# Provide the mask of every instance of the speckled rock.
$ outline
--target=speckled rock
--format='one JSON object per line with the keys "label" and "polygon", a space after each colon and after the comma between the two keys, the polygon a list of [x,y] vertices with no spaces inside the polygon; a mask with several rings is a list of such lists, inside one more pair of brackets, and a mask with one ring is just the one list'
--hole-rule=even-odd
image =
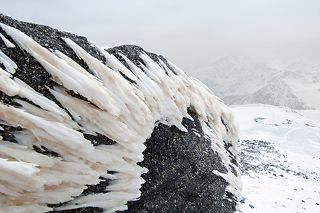
{"label": "speckled rock", "polygon": [[[142,194],[139,200],[128,203],[128,212],[201,212],[224,213],[234,212],[236,204],[233,196],[225,192],[227,184],[224,179],[213,174],[213,169],[224,173],[225,169],[217,153],[211,147],[211,142],[205,137],[195,113],[189,108],[189,113],[195,121],[184,119],[183,124],[189,132],[183,132],[174,127],[158,124],[155,128],[151,136],[146,142],[147,148],[144,153],[145,160],[139,164],[150,171],[142,176],[147,182],[141,187]],[[17,21],[0,14],[0,23],[15,27],[28,35],[44,47],[54,50],[59,50],[88,70],[87,66],[64,42],[61,37],[69,37],[89,53],[101,61],[106,60],[84,37],[61,31],[45,26]],[[42,66],[28,53],[18,48],[6,48],[5,44],[0,39],[0,49],[18,64],[17,72],[13,75],[24,81],[34,89],[54,101],[54,97],[49,93],[46,87],[52,87],[56,85]],[[120,52],[137,64],[141,63],[138,56],[143,49],[137,46],[129,45],[123,45],[106,50],[116,56]],[[94,136],[85,135],[94,145],[115,143],[111,140],[101,135]],[[108,179],[95,186],[90,186],[82,194],[103,192],[108,184]],[[1,133],[4,139],[15,142],[12,132],[21,130],[1,125],[4,129]],[[98,208],[81,208],[62,212],[75,212],[79,213],[90,212],[103,212]],[[16,105],[13,101],[14,97],[9,97],[0,92],[0,102]],[[151,53],[147,53],[155,62],[159,57],[165,61],[164,57]],[[50,151],[36,150],[48,155],[56,155]],[[0,29],[0,33],[7,35],[4,31]],[[13,43],[9,36],[5,36]]]}

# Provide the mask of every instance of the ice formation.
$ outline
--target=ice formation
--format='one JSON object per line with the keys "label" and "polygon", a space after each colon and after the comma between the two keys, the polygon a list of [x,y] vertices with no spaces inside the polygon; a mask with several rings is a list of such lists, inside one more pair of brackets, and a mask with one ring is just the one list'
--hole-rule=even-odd
{"label": "ice formation", "polygon": [[6,47],[10,48],[14,48],[16,46],[13,44],[5,37],[0,33],[0,37],[6,46]]}
{"label": "ice formation", "polygon": [[[193,119],[188,115],[187,109],[191,107],[199,117],[203,130],[212,143],[212,147],[219,155],[227,171],[225,174],[214,171],[218,175],[226,179],[229,184],[228,190],[238,197],[241,189],[238,167],[231,162],[231,157],[237,157],[236,140],[237,132],[232,115],[224,104],[201,82],[187,75],[174,65],[160,60],[156,62],[142,51],[139,58],[144,62],[137,66],[125,56],[121,55],[127,66],[121,63],[118,59],[101,48],[97,47],[107,61],[105,64],[95,58],[70,39],[64,38],[65,43],[89,66],[89,72],[59,50],[51,52],[17,29],[1,24],[1,28],[11,37],[16,44],[34,57],[60,86],[48,89],[55,98],[56,103],[37,92],[21,80],[13,76],[16,66],[10,58],[0,52],[0,62],[5,65],[6,71],[0,68],[0,91],[9,96],[15,96],[20,107],[0,103],[0,122],[8,126],[20,127],[24,130],[15,133],[15,138],[18,143],[11,143],[0,138],[0,205],[3,210],[18,212],[45,212],[51,210],[48,204],[66,203],[53,210],[64,210],[90,206],[103,208],[107,212],[126,210],[128,201],[133,201],[139,198],[141,185],[145,182],[141,176],[148,169],[140,167],[137,163],[143,161],[144,142],[150,137],[157,121],[170,125],[174,125],[182,131],[188,131],[182,124],[183,118]],[[102,181],[100,176],[111,180],[104,193],[81,195],[82,191],[89,185],[95,185]],[[94,145],[84,137],[83,133],[90,134],[101,134],[117,142],[112,145]],[[44,155],[33,150],[33,146],[44,147],[59,154],[57,156]],[[68,91],[81,95],[85,100],[71,95]],[[225,142],[231,145],[229,152],[225,149]],[[4,36],[0,35],[4,41],[8,41]],[[108,171],[116,172],[109,175]]]}

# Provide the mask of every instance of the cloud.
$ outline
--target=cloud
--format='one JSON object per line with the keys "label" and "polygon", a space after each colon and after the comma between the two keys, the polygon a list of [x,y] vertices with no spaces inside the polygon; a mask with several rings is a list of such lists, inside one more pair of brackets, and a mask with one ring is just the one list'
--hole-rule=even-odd
{"label": "cloud", "polygon": [[305,58],[319,60],[320,56],[319,50],[320,38],[320,1],[312,0],[301,1],[297,0],[212,0],[186,1],[178,0],[174,1],[168,0],[157,1],[153,0],[137,0],[107,1],[101,0],[89,1],[79,0],[57,1],[27,0],[21,1],[17,0],[5,1],[0,1],[3,13],[18,19],[49,25],[67,31],[71,31],[85,36],[99,44],[109,46],[126,43],[134,43],[140,45],[149,50],[163,54],[167,56],[181,66],[187,68],[199,65],[199,61],[205,59],[208,63],[216,57],[227,55],[250,55],[267,58],[298,58],[303,54]]}

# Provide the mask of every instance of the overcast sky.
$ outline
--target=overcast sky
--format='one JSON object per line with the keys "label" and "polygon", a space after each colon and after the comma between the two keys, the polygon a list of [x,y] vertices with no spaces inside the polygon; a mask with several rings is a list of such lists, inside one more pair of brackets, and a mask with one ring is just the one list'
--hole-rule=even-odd
{"label": "overcast sky", "polygon": [[181,0],[116,0],[112,1],[106,0],[57,0],[51,1],[39,0],[0,0],[1,7],[0,12],[17,19],[48,25],[66,31],[70,31],[87,37],[99,45],[112,46],[122,44],[138,44],[147,50],[162,54],[183,68],[189,69],[193,67],[207,65],[213,62],[216,58],[230,55],[235,56],[252,56],[259,59],[283,61],[292,60],[303,60],[320,61],[320,0],[199,0],[195,1]]}

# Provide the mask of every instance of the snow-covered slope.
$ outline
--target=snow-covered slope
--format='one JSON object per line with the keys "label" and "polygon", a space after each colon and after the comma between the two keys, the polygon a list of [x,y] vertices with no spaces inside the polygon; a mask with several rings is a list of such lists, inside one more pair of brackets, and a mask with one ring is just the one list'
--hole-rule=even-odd
{"label": "snow-covered slope", "polygon": [[240,126],[240,153],[241,165],[243,173],[243,187],[242,213],[262,213],[279,212],[283,213],[302,212],[316,213],[320,212],[320,122],[303,117],[300,113],[289,109],[264,105],[242,105],[233,107],[233,111],[235,115],[236,121]]}
{"label": "snow-covered slope", "polygon": [[264,63],[258,62],[249,57],[240,58],[236,57],[225,57],[216,61],[209,66],[201,68],[193,69],[191,73],[207,84],[211,88],[228,104],[237,104],[260,103],[281,106],[287,106],[296,109],[307,109],[320,108],[320,67],[303,64],[302,63],[274,67],[269,66]]}

